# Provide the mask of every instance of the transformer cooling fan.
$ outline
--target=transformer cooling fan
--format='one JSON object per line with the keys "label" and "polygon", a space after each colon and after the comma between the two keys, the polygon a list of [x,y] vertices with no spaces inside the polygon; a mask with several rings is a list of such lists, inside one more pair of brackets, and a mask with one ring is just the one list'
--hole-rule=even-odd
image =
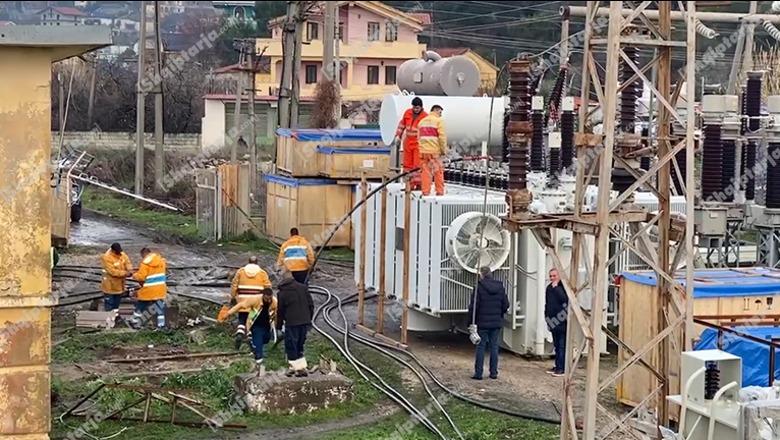
{"label": "transformer cooling fan", "polygon": [[479,212],[468,212],[457,217],[451,224],[446,233],[446,246],[448,257],[464,270],[473,273],[477,273],[480,267],[488,267],[493,271],[500,268],[509,256],[511,244],[511,234],[502,228],[501,219],[491,214],[483,214]]}

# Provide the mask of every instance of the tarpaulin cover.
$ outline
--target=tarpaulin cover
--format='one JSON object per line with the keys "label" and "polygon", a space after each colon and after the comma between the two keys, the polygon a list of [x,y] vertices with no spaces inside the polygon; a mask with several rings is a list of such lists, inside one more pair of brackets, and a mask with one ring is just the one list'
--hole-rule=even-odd
{"label": "tarpaulin cover", "polygon": [[279,128],[276,132],[278,136],[287,137],[292,137],[299,141],[342,140],[360,140],[381,142],[381,132],[377,129],[293,129]]}
{"label": "tarpaulin cover", "polygon": [[[765,387],[769,386],[768,374],[769,370],[769,346],[748,340],[734,334],[724,333],[722,350],[742,358],[742,386],[760,386]],[[735,327],[734,330],[762,339],[780,338],[780,327]],[[703,350],[718,349],[717,345],[718,333],[716,329],[706,328],[702,334],[700,341],[695,345],[694,350]],[[780,377],[780,362],[776,362],[775,369],[775,378]]]}
{"label": "tarpaulin cover", "polygon": [[[745,296],[754,296],[780,294],[780,271],[761,267],[745,269],[726,269],[698,270],[694,271],[694,298]],[[655,286],[657,282],[655,271],[639,271],[637,272],[625,272],[620,276],[626,280],[645,285]],[[679,272],[675,274],[675,279],[685,286],[685,272]]]}
{"label": "tarpaulin cover", "polygon": [[306,186],[334,185],[338,183],[335,180],[319,178],[297,178],[274,174],[264,174],[263,177],[266,182],[270,182],[292,187]]}
{"label": "tarpaulin cover", "polygon": [[364,148],[338,148],[322,146],[317,146],[316,151],[320,153],[329,155],[336,154],[376,154],[389,155],[391,150],[388,148],[374,148],[370,147]]}

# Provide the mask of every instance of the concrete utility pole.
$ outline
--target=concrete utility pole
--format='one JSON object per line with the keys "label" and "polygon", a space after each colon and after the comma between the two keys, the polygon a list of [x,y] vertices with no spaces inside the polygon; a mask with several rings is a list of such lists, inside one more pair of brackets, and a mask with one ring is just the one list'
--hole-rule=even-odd
{"label": "concrete utility pole", "polygon": [[238,140],[242,137],[240,136],[241,128],[241,111],[242,97],[244,85],[244,73],[242,70],[244,66],[244,50],[243,46],[240,46],[239,55],[239,60],[237,64],[239,72],[237,76],[236,92],[236,96],[234,110],[234,135],[230,141],[230,157],[231,163],[237,163],[237,154]]}
{"label": "concrete utility pole", "polygon": [[57,76],[58,80],[58,128],[60,132],[64,131],[64,121],[65,99],[64,84],[61,72],[58,72]]}
{"label": "concrete utility pole", "polygon": [[326,2],[326,6],[324,22],[323,53],[323,69],[327,78],[333,81],[338,99],[334,106],[334,118],[337,125],[341,117],[340,80],[340,61],[338,60],[339,42],[338,26],[339,20],[339,10],[337,2]]}
{"label": "concrete utility pole", "polygon": [[[743,72],[747,72],[753,70],[753,52],[754,40],[755,22],[752,21],[746,24],[745,41],[743,67]],[[750,4],[749,14],[753,15],[757,13],[757,1],[751,1]]]}
{"label": "concrete utility pole", "polygon": [[299,9],[299,2],[291,1],[287,3],[287,12],[283,30],[283,59],[282,76],[279,91],[278,109],[279,115],[279,126],[283,128],[290,128],[291,124],[291,115],[290,113],[291,105],[293,74],[293,55],[296,45],[296,27],[295,22]]}
{"label": "concrete utility pole", "polygon": [[144,171],[144,136],[145,96],[141,84],[145,74],[145,54],[146,32],[146,1],[140,1],[141,13],[138,46],[138,57],[137,106],[136,139],[135,187],[135,195],[143,195]]}
{"label": "concrete utility pole", "polygon": [[256,91],[255,52],[256,49],[254,40],[252,40],[248,56],[248,73],[250,77],[250,86],[248,102],[250,127],[249,154],[250,158],[249,171],[250,193],[257,196],[256,176],[257,172],[257,147],[256,143],[257,135],[257,131],[255,115],[255,95]]}
{"label": "concrete utility pole", "polygon": [[292,92],[290,108],[290,124],[292,128],[297,128],[299,120],[300,83],[300,73],[301,62],[302,42],[303,28],[305,19],[304,17],[305,13],[304,10],[308,2],[300,2],[297,13],[294,20],[295,26],[295,40],[293,57],[292,76]]}
{"label": "concrete utility pole", "polygon": [[88,103],[87,118],[88,120],[87,129],[91,130],[93,125],[94,107],[94,102],[96,85],[98,64],[98,59],[96,55],[92,57],[91,67],[92,67]]}
{"label": "concrete utility pole", "polygon": [[[161,192],[165,190],[163,183],[164,177],[164,135],[162,82],[155,84],[155,102],[154,106],[155,114],[155,186],[157,190]],[[162,60],[162,44],[160,32],[159,2],[154,1],[154,57],[155,55],[154,66],[155,78],[161,78]]]}

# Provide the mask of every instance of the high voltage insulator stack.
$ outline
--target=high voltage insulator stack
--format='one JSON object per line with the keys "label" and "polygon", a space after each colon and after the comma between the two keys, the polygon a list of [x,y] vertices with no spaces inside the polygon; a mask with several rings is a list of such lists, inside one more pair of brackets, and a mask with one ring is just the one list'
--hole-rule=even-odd
{"label": "high voltage insulator stack", "polygon": [[561,132],[561,139],[560,162],[561,169],[559,171],[567,170],[572,165],[574,153],[574,101],[572,97],[567,97],[563,99],[562,106],[562,111],[560,124]]}
{"label": "high voltage insulator stack", "polygon": [[747,87],[746,86],[745,103],[744,107],[746,113],[749,118],[748,127],[748,133],[757,131],[760,127],[760,120],[762,97],[762,85],[763,71],[758,71],[756,72],[748,72]]}
{"label": "high voltage insulator stack", "polygon": [[768,139],[766,181],[766,208],[773,209],[780,209],[780,159],[780,124],[780,96],[769,96],[767,106],[771,120],[766,130],[767,140]]}
{"label": "high voltage insulator stack", "polygon": [[561,110],[564,89],[567,78],[568,68],[564,65],[560,70],[552,91],[551,91],[546,114],[544,120],[545,128],[550,120],[557,120],[557,117]]}
{"label": "high voltage insulator stack", "polygon": [[[624,86],[621,93],[620,106],[620,128],[627,133],[633,133],[636,121],[636,110],[638,98],[641,96],[640,84],[638,80],[628,83],[635,73],[629,64],[625,62],[621,64],[621,80]],[[638,55],[636,47],[626,47],[624,51],[627,57],[635,64],[637,64]]]}
{"label": "high voltage insulator stack", "polygon": [[543,97],[539,96],[534,96],[532,100],[532,112],[531,116],[532,126],[531,147],[530,166],[531,171],[544,171],[545,167],[544,152],[545,148],[544,139],[544,128]]}
{"label": "high voltage insulator stack", "polygon": [[[755,200],[755,179],[756,157],[756,143],[750,140],[743,148],[745,160],[745,165],[741,175],[746,176],[745,180],[745,196],[746,200]],[[745,174],[745,170],[749,170],[749,174]]]}
{"label": "high voltage insulator stack", "polygon": [[[733,139],[722,139],[722,178],[721,176],[722,193],[721,200],[727,202],[733,202],[735,193],[734,179],[736,166],[736,141]],[[730,187],[732,188],[729,192],[725,189]]]}
{"label": "high voltage insulator stack", "polygon": [[506,132],[510,147],[509,162],[509,180],[508,185],[509,189],[507,195],[510,206],[510,215],[518,214],[526,211],[532,197],[527,189],[527,177],[529,157],[529,143],[532,130],[530,118],[532,96],[530,88],[531,78],[530,62],[526,59],[519,59],[509,62],[509,68],[510,82],[509,86],[510,96],[510,115],[506,128]]}
{"label": "high voltage insulator stack", "polygon": [[738,109],[738,97],[734,95],[704,95],[702,102],[704,121],[702,152],[702,171],[701,176],[702,200],[706,202],[711,201],[724,201],[724,191],[728,178],[734,175],[733,160],[731,170],[727,172],[724,160],[724,133],[734,131],[738,134],[740,127],[739,121],[734,119]]}

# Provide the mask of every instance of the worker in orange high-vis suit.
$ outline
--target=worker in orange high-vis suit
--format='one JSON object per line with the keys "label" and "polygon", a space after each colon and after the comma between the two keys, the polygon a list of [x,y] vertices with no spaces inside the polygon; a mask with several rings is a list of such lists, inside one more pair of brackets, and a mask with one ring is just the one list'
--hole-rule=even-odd
{"label": "worker in orange high-vis suit", "polygon": [[141,286],[137,293],[137,301],[131,325],[136,328],[142,327],[154,313],[157,317],[157,329],[165,329],[165,300],[167,292],[166,275],[166,261],[160,254],[152,252],[147,248],[142,248],[141,253],[142,260],[137,272],[132,275],[133,279],[139,282]]}
{"label": "worker in orange high-vis suit", "polygon": [[300,236],[297,228],[293,228],[289,231],[291,236],[287,241],[283,243],[280,249],[277,261],[277,266],[281,267],[283,266],[292,273],[293,278],[300,283],[306,284],[308,281],[309,270],[314,263],[315,257],[312,247],[304,237]]}
{"label": "worker in orange high-vis suit", "polygon": [[431,113],[419,123],[419,148],[421,159],[421,172],[422,194],[425,196],[430,195],[432,179],[435,186],[436,194],[439,196],[444,195],[444,176],[441,158],[447,154],[447,142],[445,128],[441,117],[443,110],[442,106],[434,105],[431,109]]}
{"label": "worker in orange high-vis suit", "polygon": [[[398,126],[396,133],[396,139],[403,141],[403,170],[406,172],[420,167],[420,159],[418,137],[418,126],[421,120],[428,115],[423,109],[423,103],[420,97],[415,97],[412,101],[412,107],[406,110]],[[419,188],[419,176],[416,174],[411,177],[413,190]]]}
{"label": "worker in orange high-vis suit", "polygon": [[[233,278],[231,286],[231,303],[243,304],[242,301],[261,296],[267,290],[271,290],[271,282],[267,273],[259,266],[257,257],[251,255],[248,264],[238,270]],[[235,346],[238,351],[242,342],[247,337],[247,328],[251,332],[251,327],[247,327],[246,323],[251,309],[248,307],[240,307],[236,310],[238,314],[238,324],[235,336]]]}
{"label": "worker in orange high-vis suit", "polygon": [[132,272],[132,267],[131,262],[128,256],[122,249],[120,243],[113,243],[110,247],[101,257],[103,272],[101,283],[101,290],[104,294],[104,303],[106,312],[118,309],[120,304],[121,298],[126,290],[126,279]]}

